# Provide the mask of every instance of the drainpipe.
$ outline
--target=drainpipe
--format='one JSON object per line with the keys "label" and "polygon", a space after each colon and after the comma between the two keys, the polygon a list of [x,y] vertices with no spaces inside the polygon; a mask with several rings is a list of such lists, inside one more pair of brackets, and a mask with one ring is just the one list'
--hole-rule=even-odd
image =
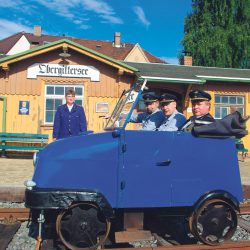
{"label": "drainpipe", "polygon": [[3,114],[2,118],[3,116],[2,123],[2,132],[6,132],[6,105],[7,107],[6,97],[0,96],[0,100],[4,101],[3,102]]}

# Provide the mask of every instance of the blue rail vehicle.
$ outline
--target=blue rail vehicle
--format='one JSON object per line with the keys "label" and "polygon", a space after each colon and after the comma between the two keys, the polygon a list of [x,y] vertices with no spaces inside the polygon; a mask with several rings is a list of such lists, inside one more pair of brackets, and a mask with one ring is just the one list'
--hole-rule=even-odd
{"label": "blue rail vehicle", "polygon": [[115,232],[124,230],[124,214],[131,211],[150,215],[152,221],[156,216],[151,215],[167,215],[176,211],[183,213],[186,218],[188,228],[193,235],[198,240],[206,244],[213,245],[219,244],[231,238],[237,228],[237,213],[239,209],[239,204],[243,199],[242,188],[234,139],[228,138],[202,138],[193,136],[192,133],[180,131],[174,132],[131,130],[125,130],[131,115],[145,87],[146,81],[135,84],[129,91],[124,91],[108,121],[104,132],[98,133],[88,133],[56,141],[50,144],[34,156],[34,174],[32,180],[26,182],[26,207],[31,209],[33,224],[37,224],[39,237],[48,238],[59,238],[68,249],[94,249],[103,244],[108,238],[113,240]]}

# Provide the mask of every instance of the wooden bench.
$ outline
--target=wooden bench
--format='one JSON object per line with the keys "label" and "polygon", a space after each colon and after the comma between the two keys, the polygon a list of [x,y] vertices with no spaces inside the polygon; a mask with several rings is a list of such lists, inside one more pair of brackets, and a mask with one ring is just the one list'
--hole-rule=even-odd
{"label": "wooden bench", "polygon": [[6,150],[10,150],[14,151],[19,150],[29,151],[40,150],[47,144],[48,140],[48,135],[46,134],[36,134],[16,133],[12,133],[0,132],[0,148],[2,151],[1,157],[6,157]]}
{"label": "wooden bench", "polygon": [[243,162],[246,157],[248,153],[248,149],[246,149],[242,140],[240,139],[235,139],[235,141],[237,152],[241,154]]}

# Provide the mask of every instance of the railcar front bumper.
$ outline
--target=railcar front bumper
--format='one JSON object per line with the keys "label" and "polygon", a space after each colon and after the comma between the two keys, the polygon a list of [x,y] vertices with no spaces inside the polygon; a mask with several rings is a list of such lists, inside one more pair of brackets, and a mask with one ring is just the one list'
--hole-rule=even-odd
{"label": "railcar front bumper", "polygon": [[81,189],[70,190],[62,189],[55,189],[39,188],[35,187],[30,190],[28,187],[25,191],[25,206],[28,208],[41,210],[54,209],[54,210],[61,209],[68,209],[73,203],[86,202],[97,204],[101,211],[102,211],[106,218],[114,218],[114,213],[112,207],[102,193],[95,191],[97,190]]}

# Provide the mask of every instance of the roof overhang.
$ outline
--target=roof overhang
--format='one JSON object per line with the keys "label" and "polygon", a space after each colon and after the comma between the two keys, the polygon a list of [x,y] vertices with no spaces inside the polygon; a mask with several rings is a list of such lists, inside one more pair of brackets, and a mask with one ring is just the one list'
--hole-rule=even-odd
{"label": "roof overhang", "polygon": [[137,69],[124,63],[97,52],[88,48],[71,41],[67,39],[62,39],[55,42],[52,42],[48,44],[39,46],[14,55],[8,56],[0,59],[0,67],[1,67],[5,70],[9,70],[9,65],[38,55],[48,52],[52,51],[59,48],[69,48],[80,53],[95,59],[113,67],[118,69],[121,72],[125,72],[133,74],[134,73],[138,71]]}
{"label": "roof overhang", "polygon": [[189,79],[175,78],[161,77],[145,76],[139,76],[139,79],[144,79],[151,82],[164,82],[168,83],[185,84],[196,84],[200,85],[205,84],[206,80],[199,80]]}
{"label": "roof overhang", "polygon": [[146,79],[152,83],[156,82],[167,83],[183,84],[190,85],[202,85],[208,82],[221,82],[250,83],[250,69],[236,69],[216,68],[196,66],[192,66],[174,65],[158,63],[147,63],[131,62],[127,62],[129,65],[138,69],[138,73],[137,71],[136,74],[139,79]]}
{"label": "roof overhang", "polygon": [[240,82],[250,82],[250,78],[246,78],[232,77],[228,77],[214,76],[210,76],[196,75],[196,77],[202,79],[206,81],[210,80],[211,81],[219,81]]}

